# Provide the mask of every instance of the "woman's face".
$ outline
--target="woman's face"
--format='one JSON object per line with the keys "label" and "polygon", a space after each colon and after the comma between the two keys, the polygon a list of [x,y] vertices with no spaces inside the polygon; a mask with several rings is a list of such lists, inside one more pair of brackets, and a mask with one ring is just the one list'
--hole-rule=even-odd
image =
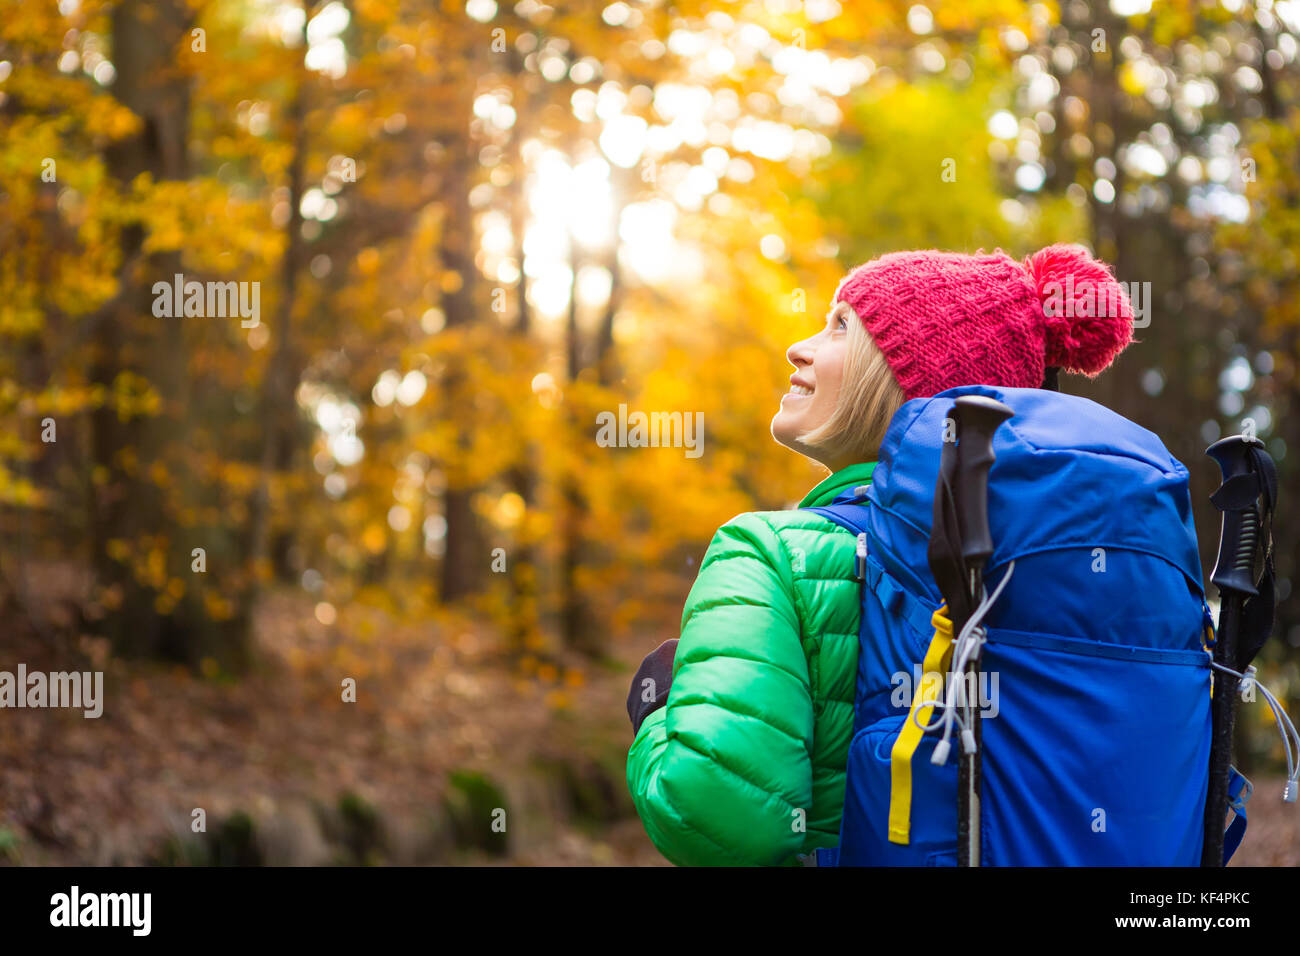
{"label": "woman's face", "polygon": [[826,461],[821,457],[824,453],[802,445],[797,436],[806,434],[829,419],[837,405],[847,347],[847,321],[857,319],[846,302],[834,303],[822,329],[816,334],[793,344],[787,351],[787,357],[796,370],[790,380],[790,390],[781,398],[781,407],[771,422],[771,433],[780,444],[821,462],[833,471],[838,470],[838,463]]}

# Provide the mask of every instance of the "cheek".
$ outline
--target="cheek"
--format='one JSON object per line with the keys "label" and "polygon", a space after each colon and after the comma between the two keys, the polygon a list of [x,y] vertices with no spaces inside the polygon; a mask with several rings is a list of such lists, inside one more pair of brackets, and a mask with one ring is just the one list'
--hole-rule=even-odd
{"label": "cheek", "polygon": [[845,352],[844,347],[838,343],[834,347],[828,348],[819,353],[814,364],[819,393],[828,394],[832,400],[837,397],[842,381]]}

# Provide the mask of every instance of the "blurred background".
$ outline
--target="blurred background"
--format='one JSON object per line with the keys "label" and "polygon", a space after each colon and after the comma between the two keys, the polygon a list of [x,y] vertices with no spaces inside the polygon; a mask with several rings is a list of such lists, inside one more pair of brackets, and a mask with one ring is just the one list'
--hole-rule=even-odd
{"label": "blurred background", "polygon": [[[838,280],[860,261],[903,248],[1031,252],[1054,241],[1082,242],[1149,298],[1137,341],[1101,379],[1062,382],[1154,430],[1190,471],[1207,578],[1217,541],[1216,468],[1202,450],[1220,436],[1254,428],[1280,466],[1278,635],[1260,657],[1261,678],[1296,712],[1300,701],[1300,608],[1290,594],[1300,525],[1300,277],[1300,1],[1215,0],[925,3],[819,0],[540,2],[365,0],[3,0],[0,18],[0,669],[104,671],[104,716],[55,709],[0,712],[0,861],[11,863],[662,863],[632,811],[623,774],[631,733],[624,702],[635,664],[676,629],[698,561],[717,526],[741,511],[792,507],[825,472],[772,442],[767,428],[789,375],[786,346],[820,328]],[[1240,863],[1300,864],[1298,814],[1281,803],[1282,745],[1263,702],[1242,707],[1237,762],[1258,784]],[[598,444],[596,415],[629,410],[703,415],[702,453]],[[246,312],[169,301],[176,282],[234,283]]]}

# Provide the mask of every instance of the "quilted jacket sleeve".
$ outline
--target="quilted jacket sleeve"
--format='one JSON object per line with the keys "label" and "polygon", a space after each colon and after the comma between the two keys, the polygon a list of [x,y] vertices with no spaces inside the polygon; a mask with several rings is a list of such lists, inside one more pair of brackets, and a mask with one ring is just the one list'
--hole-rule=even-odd
{"label": "quilted jacket sleeve", "polygon": [[761,513],[745,513],[720,528],[712,540],[686,603],[667,705],[646,717],[629,753],[628,784],[647,833],[666,858],[680,865],[773,865],[793,862],[806,836],[800,823],[812,800],[811,752],[814,715],[807,664],[801,644],[799,617],[794,602],[792,557]]}

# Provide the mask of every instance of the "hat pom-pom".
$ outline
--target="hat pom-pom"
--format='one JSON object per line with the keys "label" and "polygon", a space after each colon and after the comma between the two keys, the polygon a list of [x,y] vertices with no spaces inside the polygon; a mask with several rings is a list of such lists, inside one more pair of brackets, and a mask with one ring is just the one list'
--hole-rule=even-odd
{"label": "hat pom-pom", "polygon": [[1133,315],[1128,295],[1105,264],[1093,258],[1081,245],[1056,244],[1031,255],[1025,263],[1042,303],[1046,328],[1046,364],[1095,377],[1132,341]]}

